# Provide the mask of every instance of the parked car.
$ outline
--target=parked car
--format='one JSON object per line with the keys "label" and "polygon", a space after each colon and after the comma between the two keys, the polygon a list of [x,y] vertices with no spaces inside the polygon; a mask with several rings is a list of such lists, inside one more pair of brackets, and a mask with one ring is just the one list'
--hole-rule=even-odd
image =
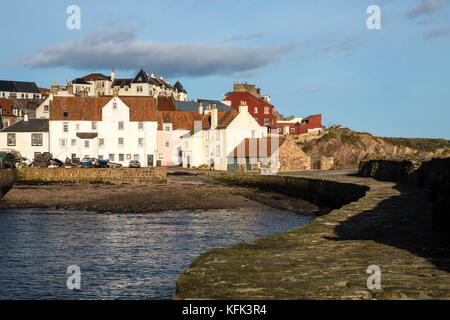
{"label": "parked car", "polygon": [[140,168],[141,166],[139,161],[137,160],[131,160],[129,163],[129,168]]}
{"label": "parked car", "polygon": [[98,168],[107,168],[111,167],[109,165],[109,160],[100,159],[96,159],[95,163],[95,167]]}

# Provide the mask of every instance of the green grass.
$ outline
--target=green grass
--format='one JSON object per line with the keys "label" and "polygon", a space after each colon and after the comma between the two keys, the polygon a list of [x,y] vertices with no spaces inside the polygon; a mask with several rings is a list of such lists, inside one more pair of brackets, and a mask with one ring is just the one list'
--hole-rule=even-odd
{"label": "green grass", "polygon": [[418,150],[428,152],[433,152],[439,149],[450,149],[450,140],[441,139],[419,138],[396,138],[384,137],[383,140],[387,143],[395,146],[402,147],[407,147]]}

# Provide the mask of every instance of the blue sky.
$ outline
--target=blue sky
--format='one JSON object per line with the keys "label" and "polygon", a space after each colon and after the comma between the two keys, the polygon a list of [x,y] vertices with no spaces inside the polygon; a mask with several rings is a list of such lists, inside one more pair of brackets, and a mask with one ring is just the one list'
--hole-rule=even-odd
{"label": "blue sky", "polygon": [[[35,81],[40,87],[50,87],[52,82],[62,83],[91,72],[109,73],[114,66],[118,77],[132,77],[140,67],[173,82],[180,80],[188,92],[190,99],[204,98],[221,99],[224,93],[232,90],[233,81],[245,81],[258,85],[264,93],[271,95],[273,104],[282,114],[302,117],[322,112],[324,124],[341,124],[355,130],[385,136],[450,138],[450,0],[407,0],[299,1],[226,0],[102,1],[30,1],[18,0],[0,3],[0,35],[2,43],[0,54],[0,79]],[[381,30],[370,30],[366,27],[367,7],[373,3],[381,7]],[[81,9],[81,30],[68,30],[66,7],[77,4]]]}

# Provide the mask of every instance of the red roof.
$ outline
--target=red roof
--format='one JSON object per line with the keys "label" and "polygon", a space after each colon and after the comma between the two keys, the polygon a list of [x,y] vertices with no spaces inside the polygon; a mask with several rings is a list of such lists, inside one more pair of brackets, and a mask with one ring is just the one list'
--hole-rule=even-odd
{"label": "red roof", "polygon": [[5,116],[15,116],[12,110],[11,111],[11,106],[15,105],[14,104],[14,101],[10,99],[0,98],[0,107],[2,111],[2,115]]}
{"label": "red roof", "polygon": [[256,97],[252,94],[248,92],[230,92],[225,98],[225,100],[232,101],[232,106],[237,109],[240,104],[240,101],[246,101],[249,107],[265,107],[263,106],[273,107],[273,105],[272,105],[263,99],[258,98]]}
{"label": "red roof", "polygon": [[[97,121],[102,121],[102,108],[114,97],[110,96],[90,97],[77,96],[69,97],[61,97],[55,96],[50,105],[50,120],[74,120]],[[123,101],[130,109],[130,121],[157,121],[157,115],[155,99],[150,97],[125,97],[121,96],[119,99]],[[67,111],[67,117],[64,117],[64,111]]]}

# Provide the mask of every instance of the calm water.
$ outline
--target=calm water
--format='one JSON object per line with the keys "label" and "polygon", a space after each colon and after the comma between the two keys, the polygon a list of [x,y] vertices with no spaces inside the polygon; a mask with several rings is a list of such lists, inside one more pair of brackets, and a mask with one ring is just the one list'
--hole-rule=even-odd
{"label": "calm water", "polygon": [[[29,209],[25,210],[11,210],[0,213],[0,299],[169,299],[174,295],[176,282],[179,276],[199,254],[212,247],[224,247],[293,229],[308,222],[312,219],[289,212],[273,210],[268,211],[247,209],[233,210],[184,211],[140,214],[101,214],[89,212],[71,212],[60,210]],[[66,271],[69,265],[78,265],[81,270],[81,290],[75,291],[67,289],[66,282],[69,275]]]}

